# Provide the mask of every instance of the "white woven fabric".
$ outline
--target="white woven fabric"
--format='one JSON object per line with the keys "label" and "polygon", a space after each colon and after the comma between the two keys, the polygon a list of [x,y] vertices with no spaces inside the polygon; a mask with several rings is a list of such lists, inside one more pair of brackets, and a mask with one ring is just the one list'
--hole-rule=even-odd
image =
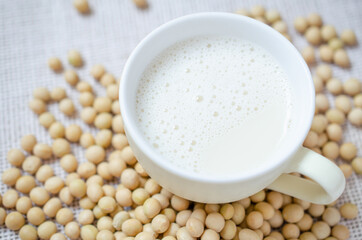
{"label": "white woven fabric", "polygon": [[[311,12],[318,12],[322,15],[324,22],[332,24],[340,31],[345,28],[355,29],[358,38],[362,43],[362,33],[361,29],[362,21],[362,1],[326,0],[313,1],[309,0],[282,0],[274,1],[230,0],[226,1],[214,0],[174,0],[170,1],[160,0],[150,0],[150,9],[140,10],[135,7],[131,0],[110,0],[104,1],[89,0],[93,11],[90,16],[82,16],[72,7],[72,1],[56,0],[49,1],[45,0],[31,1],[27,0],[0,0],[0,173],[11,166],[6,161],[7,150],[20,147],[19,139],[25,134],[34,133],[40,142],[51,144],[51,139],[45,129],[39,125],[36,115],[31,112],[27,106],[34,88],[44,86],[50,89],[57,86],[62,86],[67,89],[67,93],[75,102],[79,111],[78,93],[66,84],[61,74],[54,74],[47,66],[47,59],[52,56],[59,56],[66,68],[71,68],[66,62],[66,54],[69,49],[77,49],[82,53],[86,65],[78,71],[81,78],[91,83],[98,94],[105,95],[103,87],[92,79],[89,74],[89,70],[92,65],[98,63],[104,64],[108,71],[119,77],[123,66],[131,51],[142,38],[156,27],[174,18],[195,12],[212,11],[221,11],[232,12],[242,7],[247,8],[258,3],[262,3],[265,7],[278,9],[288,24],[290,33],[296,46],[300,49],[308,43],[294,31],[292,22],[296,16],[305,15]],[[344,81],[349,77],[362,78],[362,47],[347,48],[347,50],[353,64],[351,70],[334,69],[335,76]],[[362,211],[362,177],[354,174],[348,181],[346,190],[338,204],[350,201],[357,204]],[[359,156],[362,156],[362,130],[347,124],[344,140],[354,142],[359,148]],[[56,104],[51,104],[49,108],[59,121],[67,125],[71,123],[77,123],[81,125],[84,131],[96,132],[83,123],[79,119],[69,118],[60,112]],[[359,215],[356,220],[341,221],[351,229],[351,239],[362,239],[362,219]],[[18,239],[16,234],[2,226],[0,230],[0,239]],[[64,171],[60,168],[57,160],[44,161],[54,166],[56,174],[65,177]],[[73,151],[80,162],[84,161],[83,150],[79,147],[73,145]],[[8,189],[1,183],[0,188],[1,195]],[[63,230],[59,225],[58,230]]]}

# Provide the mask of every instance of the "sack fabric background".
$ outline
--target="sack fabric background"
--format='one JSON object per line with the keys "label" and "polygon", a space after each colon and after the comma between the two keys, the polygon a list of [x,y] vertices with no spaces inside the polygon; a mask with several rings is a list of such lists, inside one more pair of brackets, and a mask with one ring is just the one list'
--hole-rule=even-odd
{"label": "sack fabric background", "polygon": [[[124,63],[137,43],[156,27],[174,18],[197,12],[214,11],[233,12],[240,8],[249,8],[256,4],[263,4],[267,9],[272,8],[279,10],[283,18],[287,23],[295,45],[300,49],[308,44],[305,39],[295,32],[292,23],[296,16],[305,16],[312,12],[320,12],[324,22],[335,26],[338,32],[346,28],[354,29],[359,41],[359,46],[347,49],[353,67],[347,71],[334,67],[334,75],[344,81],[350,77],[362,78],[362,13],[362,1],[344,0],[281,0],[275,1],[223,0],[149,0],[150,7],[145,10],[137,9],[131,0],[89,0],[92,11],[91,15],[81,16],[72,5],[72,0],[39,0],[35,1],[23,0],[0,0],[0,173],[11,166],[6,161],[7,150],[20,147],[19,139],[24,135],[34,133],[40,142],[51,144],[51,139],[46,130],[38,122],[37,117],[27,106],[32,97],[32,89],[41,86],[52,88],[58,86],[65,87],[68,95],[74,100],[78,111],[76,115],[79,117],[80,106],[78,102],[78,92],[64,81],[62,74],[55,74],[47,67],[47,59],[52,56],[60,57],[66,69],[70,67],[66,60],[67,50],[76,49],[80,51],[86,64],[78,70],[81,79],[92,84],[97,94],[104,95],[105,89],[90,76],[89,71],[92,65],[98,63],[104,64],[107,70],[118,78],[121,74]],[[337,205],[350,201],[359,205],[360,213],[356,220],[341,221],[348,226],[351,232],[351,239],[362,239],[362,176],[353,175],[348,179],[346,190]],[[66,126],[72,123],[80,124],[84,132],[96,133],[95,129],[83,124],[78,118],[67,117],[59,111],[57,104],[53,103],[47,108]],[[344,127],[344,141],[351,141],[359,147],[359,156],[362,156],[362,130],[354,127],[347,123]],[[66,174],[60,167],[58,159],[52,159],[44,162],[52,165],[55,169],[55,174],[65,178]],[[1,226],[0,231],[0,239],[19,239],[15,233]],[[81,147],[73,145],[73,151],[79,162],[84,161],[84,151]],[[2,195],[8,189],[4,184],[0,184],[0,191]],[[58,226],[58,230],[62,231],[63,227]],[[80,210],[76,210],[75,218]]]}

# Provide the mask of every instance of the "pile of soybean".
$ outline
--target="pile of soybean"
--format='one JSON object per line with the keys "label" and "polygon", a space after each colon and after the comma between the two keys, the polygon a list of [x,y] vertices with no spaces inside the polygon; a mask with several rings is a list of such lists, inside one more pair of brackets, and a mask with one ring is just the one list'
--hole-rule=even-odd
{"label": "pile of soybean", "polygon": [[[5,224],[7,228],[18,232],[20,239],[25,240],[42,239],[61,240],[65,239],[130,240],[192,240],[196,239],[209,240],[279,240],[288,239],[315,240],[319,239],[332,240],[344,240],[349,238],[349,228],[339,223],[343,219],[355,219],[358,214],[358,207],[352,203],[345,203],[337,209],[336,202],[329,205],[317,205],[266,189],[239,201],[223,204],[206,204],[188,201],[167,191],[150,178],[135,158],[124,133],[123,122],[119,111],[118,94],[118,82],[112,74],[108,73],[103,65],[97,64],[91,68],[90,74],[106,88],[106,97],[95,96],[91,84],[80,80],[76,70],[63,70],[63,65],[59,58],[53,57],[48,62],[50,68],[57,73],[63,73],[65,81],[79,92],[79,102],[82,106],[80,117],[85,123],[99,130],[95,136],[82,130],[79,125],[73,124],[66,126],[55,118],[53,114],[47,111],[47,103],[57,103],[61,112],[73,118],[76,110],[73,100],[68,97],[65,89],[60,87],[49,90],[43,87],[35,89],[29,107],[38,117],[40,124],[47,129],[53,141],[51,145],[39,143],[34,135],[23,136],[19,142],[21,149],[11,149],[6,157],[12,167],[2,172],[2,182],[8,186],[8,190],[0,198],[0,225]],[[360,81],[354,78],[343,82],[333,77],[331,66],[324,64],[317,66],[314,81],[316,89],[316,112],[311,129],[304,143],[305,146],[325,156],[333,161],[340,157],[345,162],[339,166],[347,178],[352,174],[353,170],[358,174],[362,174],[362,158],[357,156],[357,147],[352,143],[342,143],[343,125],[347,118],[355,126],[360,127],[362,123],[362,98]],[[249,11],[241,10],[236,13],[250,16],[270,25],[290,39],[285,22],[281,20],[279,12],[275,10],[266,10],[261,6],[255,6]],[[295,27],[300,32],[306,32],[307,40],[312,38],[309,28],[321,27],[319,15],[311,14],[308,18],[296,18]],[[66,180],[54,175],[54,169],[46,163],[49,158],[59,159],[61,168],[67,173]],[[75,68],[84,66],[80,52],[73,50],[68,52],[68,62]],[[71,144],[78,144],[84,148],[86,161],[78,161],[72,153]],[[354,32],[341,35],[340,42],[347,45],[356,44]],[[323,94],[324,86],[335,96],[335,107],[331,109],[327,97]],[[303,51],[303,55],[309,64],[315,63],[313,47],[309,47],[308,54]],[[77,217],[71,208],[76,200],[81,209]],[[331,40],[322,37],[320,43]],[[338,65],[339,60],[332,60]]]}

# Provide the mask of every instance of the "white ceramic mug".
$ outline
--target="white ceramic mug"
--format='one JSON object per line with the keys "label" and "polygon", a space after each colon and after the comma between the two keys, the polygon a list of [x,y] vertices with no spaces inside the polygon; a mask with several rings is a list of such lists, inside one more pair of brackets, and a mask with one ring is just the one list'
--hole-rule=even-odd
{"label": "white ceramic mug", "polygon": [[[275,190],[301,199],[320,204],[327,204],[337,199],[343,192],[345,185],[345,179],[343,173],[334,163],[320,155],[301,146],[310,128],[314,113],[315,99],[315,92],[309,69],[303,59],[295,48],[287,39],[267,25],[247,17],[226,13],[201,13],[186,16],[170,21],[151,32],[133,51],[124,68],[120,88],[119,100],[126,134],[136,157],[148,174],[166,189],[184,198],[199,202],[212,203],[218,203],[235,201],[249,196],[265,188]],[[135,107],[136,92],[141,75],[151,60],[168,47],[180,41],[200,35],[226,35],[238,37],[254,42],[265,48],[277,59],[288,75],[296,101],[295,110],[292,116],[296,126],[287,133],[282,145],[275,156],[271,157],[264,166],[241,175],[228,178],[220,178],[213,176],[200,176],[193,172],[188,172],[173,165],[153,149],[151,145],[142,135],[137,125]],[[288,174],[292,172],[296,172],[306,176],[311,180]]]}

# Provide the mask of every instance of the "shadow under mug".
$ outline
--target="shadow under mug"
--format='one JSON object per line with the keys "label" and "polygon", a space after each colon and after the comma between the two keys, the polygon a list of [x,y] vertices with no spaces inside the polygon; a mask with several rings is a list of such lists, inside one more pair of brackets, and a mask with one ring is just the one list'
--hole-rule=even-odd
{"label": "shadow under mug", "polygon": [[[314,85],[308,67],[294,46],[282,35],[267,25],[247,17],[229,13],[200,13],[182,17],[171,21],[157,28],[139,43],[130,56],[125,65],[121,79],[119,97],[121,112],[127,137],[137,159],[149,175],[163,187],[175,194],[193,201],[209,203],[219,203],[235,201],[249,196],[263,189],[267,188],[287,194],[297,198],[319,204],[328,204],[337,199],[343,192],[345,185],[345,179],[343,173],[334,163],[309,149],[301,146],[309,130],[314,115],[315,97]],[[165,49],[178,42],[190,38],[205,35],[221,35],[237,37],[256,43],[271,53],[285,70],[292,87],[292,93],[296,101],[291,117],[296,127],[289,130],[276,154],[269,159],[262,168],[257,168],[245,173],[235,176],[220,178],[213,176],[200,176],[192,172],[188,172],[173,165],[156,152],[148,141],[144,138],[137,125],[136,106],[136,93],[141,75],[150,62]],[[308,177],[308,179],[288,174],[289,173],[296,172]]]}

